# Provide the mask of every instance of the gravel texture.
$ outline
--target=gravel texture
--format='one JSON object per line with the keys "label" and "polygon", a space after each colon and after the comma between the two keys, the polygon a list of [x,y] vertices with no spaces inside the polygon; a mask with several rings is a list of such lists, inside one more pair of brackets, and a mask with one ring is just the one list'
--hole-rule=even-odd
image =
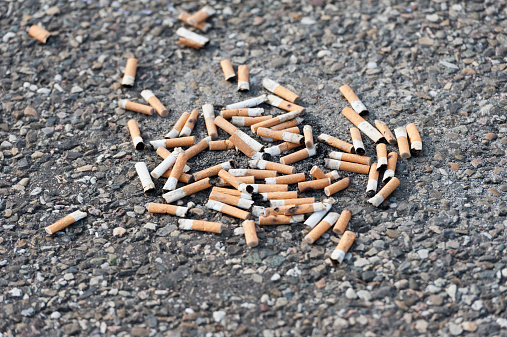
{"label": "gravel texture", "polygon": [[[196,2],[78,0],[73,1],[1,1],[0,5],[0,79],[0,337],[15,336],[334,336],[507,336],[505,293],[507,289],[506,205],[507,7],[506,0],[334,1],[208,1],[217,13],[207,21],[214,27],[206,34],[211,43],[199,51],[177,45],[176,29],[184,25],[176,19],[181,11],[195,12],[205,4]],[[152,170],[161,160],[153,150],[135,151],[126,126],[129,119],[136,118],[146,143],[167,133],[181,113],[212,102],[217,112],[225,105],[265,93],[260,84],[265,75],[301,95],[301,105],[306,107],[305,123],[312,125],[315,137],[323,132],[350,142],[349,123],[339,112],[348,105],[337,88],[349,83],[370,111],[367,120],[381,119],[393,128],[416,122],[424,140],[421,156],[398,162],[396,173],[402,184],[380,209],[370,206],[364,196],[367,177],[351,173],[351,187],[334,195],[334,212],[349,208],[353,213],[349,229],[359,235],[342,265],[334,265],[328,257],[340,238],[330,231],[312,245],[302,242],[307,230],[300,224],[259,228],[259,247],[248,249],[236,219],[205,209],[209,189],[178,202],[191,207],[188,217],[226,223],[223,234],[179,231],[175,216],[146,213],[145,203],[162,202],[161,191],[165,179],[156,181],[157,192],[145,196],[133,165],[144,160]],[[140,91],[150,88],[171,111],[167,118],[141,115],[118,108],[116,101],[124,97],[144,104]],[[225,58],[250,67],[250,93],[237,93],[237,83],[224,81],[219,62]],[[232,158],[245,168],[248,160],[242,153],[205,151],[188,162],[194,172]],[[49,237],[43,228],[77,209],[88,212],[88,217]],[[134,88],[120,87],[126,59],[133,56],[140,60]],[[322,167],[330,146],[319,144],[317,156],[296,164],[297,172],[308,173],[313,164]],[[27,35],[26,29],[35,22],[53,33],[45,45]],[[193,133],[200,140],[207,134],[201,117]],[[375,157],[375,145],[363,135],[367,155]],[[302,195],[325,199],[322,191]],[[282,111],[265,105],[266,113],[278,114]],[[219,129],[220,140],[228,137]]]}

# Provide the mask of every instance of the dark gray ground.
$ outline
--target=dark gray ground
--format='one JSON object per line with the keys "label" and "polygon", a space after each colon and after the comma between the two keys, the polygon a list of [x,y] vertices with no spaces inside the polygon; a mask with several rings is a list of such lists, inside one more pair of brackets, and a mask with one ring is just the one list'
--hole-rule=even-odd
{"label": "dark gray ground", "polygon": [[[223,336],[238,335],[261,336],[507,336],[505,293],[507,289],[506,205],[507,9],[507,1],[373,1],[274,1],[262,5],[255,1],[209,2],[219,13],[211,18],[210,45],[199,51],[178,47],[175,32],[182,24],[175,19],[181,10],[193,12],[204,4],[196,2],[134,1],[49,1],[0,2],[1,51],[0,130],[0,336]],[[349,207],[353,212],[350,229],[359,234],[348,260],[338,267],[327,258],[339,239],[331,232],[312,245],[301,243],[306,231],[302,224],[260,229],[258,248],[247,249],[242,235],[234,235],[240,221],[203,208],[209,190],[183,200],[182,204],[193,203],[191,218],[223,221],[228,227],[221,235],[176,230],[176,217],[147,214],[143,206],[148,202],[161,202],[162,181],[157,181],[158,192],[145,196],[134,168],[135,161],[145,161],[151,169],[161,161],[154,151],[134,151],[126,126],[128,119],[136,117],[146,141],[162,137],[181,113],[211,102],[217,107],[263,93],[260,82],[266,75],[301,94],[306,123],[313,125],[315,135],[325,132],[348,141],[350,123],[339,113],[348,104],[337,89],[348,82],[371,110],[368,120],[382,119],[392,128],[415,121],[420,129],[425,147],[420,157],[398,162],[397,174],[402,183],[383,210],[365,204],[366,177],[350,173],[352,185],[336,195],[335,212]],[[172,111],[168,118],[147,117],[118,109],[115,100],[126,97],[142,103],[141,89],[152,89]],[[224,82],[219,62],[222,58],[231,58],[234,65],[247,64],[251,70],[251,92],[237,94],[236,83]],[[248,159],[240,153],[206,151],[189,162],[194,171],[234,158],[245,168]],[[88,211],[88,218],[50,237],[42,228],[77,209]],[[120,88],[126,57],[135,55],[140,61],[134,89]],[[26,35],[26,27],[37,22],[54,33],[45,46]],[[323,167],[328,145],[320,145],[318,156],[296,164],[298,172],[307,172],[315,164]],[[199,139],[206,135],[202,118],[193,134]],[[122,237],[112,236],[115,227],[124,227],[128,232]],[[367,155],[375,156],[374,144],[366,138]],[[311,194],[323,200],[323,192]],[[265,106],[270,113],[282,112]]]}

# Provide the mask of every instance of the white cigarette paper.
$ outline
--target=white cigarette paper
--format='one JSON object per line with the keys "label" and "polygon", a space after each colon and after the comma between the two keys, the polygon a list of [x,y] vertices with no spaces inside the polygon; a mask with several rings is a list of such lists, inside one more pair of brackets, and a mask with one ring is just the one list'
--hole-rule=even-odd
{"label": "white cigarette paper", "polygon": [[226,109],[230,110],[237,109],[254,107],[259,105],[262,103],[266,102],[268,96],[264,94],[247,100],[236,103],[230,104],[226,106]]}

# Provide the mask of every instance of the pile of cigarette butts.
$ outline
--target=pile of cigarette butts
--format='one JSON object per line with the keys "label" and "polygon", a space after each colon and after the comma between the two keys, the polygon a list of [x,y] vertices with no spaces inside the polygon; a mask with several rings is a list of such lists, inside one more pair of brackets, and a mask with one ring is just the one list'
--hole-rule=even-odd
{"label": "pile of cigarette butts", "polygon": [[[352,214],[347,208],[340,213],[330,212],[333,202],[330,198],[317,203],[314,197],[298,197],[298,192],[302,194],[323,189],[327,198],[350,186],[350,178],[342,176],[339,172],[349,172],[368,175],[366,194],[369,203],[378,208],[401,183],[395,176],[398,152],[387,153],[387,144],[398,146],[399,155],[404,159],[418,155],[422,148],[422,141],[416,125],[412,123],[395,129],[393,135],[384,121],[374,120],[375,127],[363,118],[369,111],[347,84],[339,88],[352,107],[345,107],[341,113],[356,127],[350,128],[352,144],[328,134],[319,134],[317,140],[339,150],[330,152],[324,166],[332,171],[325,173],[319,167],[313,166],[309,173],[315,179],[306,181],[305,173],[296,173],[293,164],[316,155],[317,151],[311,125],[304,125],[302,135],[298,126],[303,122],[304,107],[296,105],[300,96],[269,78],[263,78],[262,85],[269,93],[228,105],[216,116],[213,104],[202,105],[202,113],[208,136],[198,141],[191,135],[200,115],[199,111],[183,112],[164,139],[149,141],[162,161],[150,172],[144,162],[136,162],[135,167],[144,191],[149,192],[157,190],[152,179],[167,178],[163,187],[166,204],[152,203],[148,205],[148,212],[168,214],[183,218],[178,221],[180,229],[222,233],[223,223],[189,219],[184,219],[189,208],[171,204],[181,199],[212,187],[206,207],[242,220],[246,244],[250,247],[258,246],[256,226],[291,224],[304,222],[311,230],[303,239],[311,245],[333,226],[333,232],[342,236],[330,259],[341,264],[357,235],[346,229]],[[235,149],[250,158],[249,168],[239,168],[233,159],[191,174],[187,162],[203,151],[223,151]],[[142,104],[123,99],[117,101],[120,108],[148,115],[156,113],[165,118],[169,111],[151,90],[143,90],[140,94],[149,105]],[[210,26],[203,21],[215,12],[207,6],[194,14],[182,13],[179,19],[192,26],[207,32]],[[87,216],[86,212],[76,211],[45,228],[47,234],[52,234]],[[131,119],[127,124],[135,149],[140,151],[146,148],[136,119]],[[181,27],[177,32],[183,45],[198,44],[202,47],[208,40]],[[136,58],[128,58],[122,83],[123,87],[132,87],[135,81],[137,62]],[[238,70],[238,91],[250,90],[248,65],[239,65]],[[371,157],[367,157],[361,134],[370,138],[376,145],[377,160],[374,164]],[[224,60],[220,62],[226,80],[233,80],[236,75],[230,60]],[[270,115],[264,116],[261,104],[267,104],[286,111],[276,116]],[[250,128],[251,134],[266,143],[281,141],[278,145],[266,147],[240,127]],[[270,207],[254,205],[253,194],[258,194],[264,202],[269,201]],[[217,127],[231,136],[227,139],[219,140]],[[30,35],[48,39],[36,28]],[[384,186],[377,192],[380,172]],[[298,191],[289,191],[289,185],[296,185]],[[213,185],[209,179],[217,176],[217,182]],[[256,183],[256,180],[264,180],[263,184]],[[279,162],[272,161],[280,155]]]}

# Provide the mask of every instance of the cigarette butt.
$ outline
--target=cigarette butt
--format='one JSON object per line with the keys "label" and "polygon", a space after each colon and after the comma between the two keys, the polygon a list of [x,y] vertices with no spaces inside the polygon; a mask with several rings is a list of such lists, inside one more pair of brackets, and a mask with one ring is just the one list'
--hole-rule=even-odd
{"label": "cigarette butt", "polygon": [[329,158],[339,160],[356,163],[366,165],[370,165],[371,163],[371,158],[369,157],[346,153],[334,151],[333,151],[329,153]]}
{"label": "cigarette butt", "polygon": [[203,45],[196,41],[182,37],[179,37],[178,42],[179,44],[196,49],[200,49],[205,45]]}
{"label": "cigarette butt", "polygon": [[[237,177],[238,180],[245,184],[250,184],[250,185],[255,183],[255,178],[252,176],[245,176],[243,177]],[[222,187],[227,187],[232,186],[231,184],[226,181],[222,178],[219,178],[217,182],[216,181],[215,186]]]}
{"label": "cigarette butt", "polygon": [[374,196],[376,193],[377,188],[378,184],[379,172],[377,169],[377,164],[373,163],[369,172],[369,176],[367,185],[366,196],[370,198]]}
{"label": "cigarette butt", "polygon": [[227,105],[226,108],[228,110],[240,109],[247,108],[251,108],[259,105],[267,101],[267,95],[260,95],[260,96],[239,102]]}
{"label": "cigarette butt", "polygon": [[351,105],[355,112],[361,115],[368,114],[368,110],[364,105],[359,99],[352,89],[348,85],[344,85],[339,88],[340,91],[345,97]]}
{"label": "cigarette butt", "polygon": [[127,87],[131,87],[134,85],[135,81],[136,72],[138,63],[138,60],[135,58],[128,58],[127,60],[126,67],[123,79],[122,80],[122,85]]}
{"label": "cigarette butt", "polygon": [[177,138],[179,135],[185,124],[189,118],[191,114],[187,112],[183,112],[178,119],[169,133],[164,136],[166,138],[172,139],[173,138]]}
{"label": "cigarette butt", "polygon": [[205,22],[201,22],[194,25],[189,23],[188,20],[189,16],[190,17],[192,16],[190,14],[186,12],[182,12],[179,16],[179,19],[185,23],[190,25],[194,27],[195,28],[199,29],[204,32],[208,32],[211,27],[211,25]]}
{"label": "cigarette butt", "polygon": [[254,190],[251,192],[247,190],[247,192],[252,193],[257,193],[278,192],[284,192],[288,191],[288,185],[286,184],[249,184],[248,187],[249,189],[250,187]]}
{"label": "cigarette butt", "polygon": [[267,95],[267,98],[266,103],[279,108],[290,112],[291,111],[297,111],[304,112],[305,108],[294,103],[284,100],[277,96],[273,95]]}
{"label": "cigarette butt", "polygon": [[377,170],[384,170],[387,166],[387,149],[386,144],[380,143],[376,145],[377,157]]}
{"label": "cigarette butt", "polygon": [[286,192],[262,192],[260,193],[264,201],[270,200],[281,199],[293,199],[297,198],[297,191],[288,191]]}
{"label": "cigarette butt", "polygon": [[209,199],[218,201],[229,205],[238,207],[247,210],[251,208],[254,202],[253,200],[245,199],[244,199],[240,197],[222,193],[214,191],[212,191],[209,197]]}
{"label": "cigarette butt", "polygon": [[220,112],[220,116],[221,116],[226,119],[229,119],[235,116],[254,117],[261,117],[264,112],[264,108],[241,108],[243,109],[223,110]]}
{"label": "cigarette butt", "polygon": [[247,157],[252,158],[257,152],[239,136],[235,132],[229,139],[238,150],[247,156]]}
{"label": "cigarette butt", "polygon": [[323,220],[318,223],[304,238],[307,243],[312,244],[317,240],[327,231],[331,228],[332,224],[334,224],[338,218],[338,213],[334,212],[330,212],[325,216]]}
{"label": "cigarette butt", "polygon": [[299,95],[298,95],[293,92],[282,86],[278,83],[268,78],[264,78],[262,82],[263,87],[276,95],[281,97],[290,102],[294,103],[299,99]]}
{"label": "cigarette butt", "polygon": [[77,210],[55,222],[52,225],[45,227],[45,231],[50,235],[54,234],[55,232],[59,231],[76,222],[86,217],[88,213]]}
{"label": "cigarette butt", "polygon": [[305,174],[303,173],[298,173],[296,174],[286,175],[282,176],[266,178],[265,179],[266,184],[294,184],[300,182],[305,181]]}
{"label": "cigarette butt", "polygon": [[260,216],[258,219],[258,224],[261,225],[286,225],[295,223],[299,223],[303,221],[304,221],[304,215],[300,215],[290,216],[280,215],[264,216]]}
{"label": "cigarette butt", "polygon": [[295,168],[291,166],[264,160],[253,160],[249,162],[249,164],[251,168],[257,168],[263,170],[272,170],[282,174],[294,174],[295,172]]}
{"label": "cigarette butt", "polygon": [[219,140],[217,141],[210,141],[209,144],[209,150],[216,151],[233,149],[234,148],[234,144],[229,140]]}
{"label": "cigarette butt", "polygon": [[312,147],[314,148],[305,148],[303,149],[286,156],[280,158],[280,163],[287,165],[289,165],[300,161],[316,155],[316,146]]}
{"label": "cigarette butt", "polygon": [[292,205],[282,206],[280,207],[290,207],[284,211],[284,215],[293,215],[311,213],[324,210],[327,207],[324,203],[318,202],[317,203]]}
{"label": "cigarette butt", "polygon": [[280,155],[281,153],[289,151],[292,149],[302,146],[301,144],[286,142],[285,142],[278,145],[267,148],[264,149],[264,152],[274,156]]}
{"label": "cigarette butt", "polygon": [[306,148],[310,149],[313,148],[314,143],[313,142],[313,136],[312,127],[309,125],[305,125],[303,129],[304,139],[305,144]]}
{"label": "cigarette butt", "polygon": [[[177,181],[187,184],[191,183],[195,181],[194,177],[190,174],[184,173],[183,171]],[[169,178],[171,174],[172,170],[170,169],[163,173],[161,177]]]}
{"label": "cigarette butt", "polygon": [[400,154],[400,155],[403,159],[407,159],[411,157],[409,144],[408,141],[406,129],[403,127],[399,127],[394,130],[397,141]]}
{"label": "cigarette butt", "polygon": [[249,126],[272,118],[272,114],[267,116],[253,117],[237,116],[233,116],[231,120],[231,124],[238,126]]}
{"label": "cigarette butt", "polygon": [[373,142],[377,143],[381,142],[385,142],[383,135],[374,127],[370,123],[366,121],[357,113],[349,107],[346,107],[342,110],[342,114],[351,122],[362,132],[372,140]]}
{"label": "cigarette butt", "polygon": [[237,127],[228,121],[223,117],[221,116],[216,116],[218,117],[214,118],[214,124],[232,136],[238,129]]}
{"label": "cigarette butt", "polygon": [[304,198],[284,199],[276,199],[270,200],[270,206],[272,207],[281,206],[294,205],[311,204],[315,203],[315,198],[313,197],[307,197],[309,198]]}
{"label": "cigarette butt", "polygon": [[375,120],[375,126],[380,132],[382,134],[389,144],[393,145],[396,144],[396,139],[388,127],[384,122],[379,120]]}
{"label": "cigarette butt", "polygon": [[223,225],[222,223],[212,222],[199,220],[183,219],[178,219],[179,229],[184,230],[192,230],[208,232],[217,233],[221,233]]}
{"label": "cigarette butt", "polygon": [[244,199],[251,200],[252,198],[251,194],[250,194],[246,192],[242,192],[235,189],[216,187],[216,186],[212,188],[212,192],[217,192],[234,196]]}
{"label": "cigarette butt", "polygon": [[311,228],[315,227],[325,216],[330,210],[332,208],[332,204],[330,203],[325,203],[326,208],[325,209],[321,211],[315,212],[311,215],[308,218],[304,223],[305,225],[310,227]]}
{"label": "cigarette butt", "polygon": [[[297,205],[288,205],[269,207],[264,209],[264,216],[281,215],[285,215],[289,216],[293,215],[309,213],[314,212],[313,204],[301,204]],[[320,206],[320,205],[316,207],[320,210],[322,210],[319,208],[324,208],[324,206]],[[297,212],[298,209],[301,209],[301,212]],[[290,209],[294,209],[290,212],[289,211]]]}
{"label": "cigarette butt", "polygon": [[154,190],[155,190],[155,186],[152,180],[149,172],[145,163],[143,162],[137,162],[135,165],[136,170],[139,177],[141,181],[144,192],[148,192]]}
{"label": "cigarette butt", "polygon": [[145,114],[148,115],[155,113],[155,111],[153,107],[142,104],[137,103],[124,99],[118,101],[118,106],[122,108],[127,110]]}
{"label": "cigarette butt", "polygon": [[37,40],[45,44],[46,43],[49,36],[50,36],[50,32],[46,30],[35,24],[31,26],[28,31],[28,34]]}
{"label": "cigarette butt", "polygon": [[[170,167],[174,165],[179,154],[185,152],[180,148],[175,148],[174,151],[164,158],[164,160],[152,170],[151,175],[153,178],[157,179],[165,173]],[[157,153],[161,153],[157,148]],[[162,154],[166,156],[166,153]]]}
{"label": "cigarette butt", "polygon": [[346,231],[343,235],[334,251],[332,252],[331,257],[332,260],[336,260],[338,263],[342,263],[345,256],[348,251],[352,245],[357,235],[352,232],[348,231]]}
{"label": "cigarette butt", "polygon": [[326,177],[323,171],[317,166],[313,166],[310,171],[310,175],[317,179],[322,179],[326,178]]}
{"label": "cigarette butt", "polygon": [[247,65],[240,65],[238,68],[238,91],[249,91],[249,69]]}
{"label": "cigarette butt", "polygon": [[216,129],[215,121],[214,108],[212,104],[206,104],[202,106],[204,119],[205,119],[205,123],[208,135],[210,136],[212,140],[213,140],[217,139],[218,135],[217,128]]}
{"label": "cigarette butt", "polygon": [[[251,130],[254,134],[255,133],[259,127],[269,128],[281,123],[283,123],[293,119],[295,119],[300,116],[302,112],[298,110],[295,111],[292,111],[275,117],[271,119],[255,124],[251,126]],[[275,130],[273,131],[277,131],[279,130]]]}
{"label": "cigarette butt", "polygon": [[227,171],[223,169],[222,169],[218,172],[218,176],[224,180],[235,188],[241,191],[245,191],[249,193],[252,193],[251,188],[250,190],[246,190],[240,189],[240,186],[245,186],[246,184],[241,180],[239,178],[232,175]]}
{"label": "cigarette butt", "polygon": [[334,170],[325,174],[325,178],[330,178],[332,182],[340,179],[344,178],[344,176],[340,174],[337,170]]}
{"label": "cigarette butt", "polygon": [[351,172],[355,173],[368,174],[371,166],[354,163],[326,158],[325,161],[325,166],[330,169],[344,171]]}
{"label": "cigarette butt", "polygon": [[230,160],[219,164],[215,165],[206,169],[196,172],[192,174],[196,182],[197,181],[208,177],[212,177],[218,175],[218,172],[223,169],[224,170],[228,170],[236,166],[236,162],[234,160]]}
{"label": "cigarette butt", "polygon": [[234,176],[238,177],[247,176],[252,176],[256,179],[264,179],[269,178],[276,177],[277,173],[276,171],[270,170],[245,169],[230,169],[228,172]]}
{"label": "cigarette butt", "polygon": [[204,150],[209,147],[209,142],[211,141],[211,137],[206,137],[200,141],[196,144],[186,150],[185,151],[186,154],[189,160]]}
{"label": "cigarette butt", "polygon": [[183,172],[184,166],[185,166],[187,161],[187,157],[185,153],[179,153],[173,168],[168,179],[163,187],[163,190],[167,190],[170,191],[175,190],[180,176]]}
{"label": "cigarette butt", "polygon": [[[294,127],[288,128],[281,130],[276,130],[272,132],[280,132],[291,133],[299,135],[300,133],[300,131],[298,127],[296,126]],[[274,142],[276,139],[264,137],[261,137],[262,140],[266,142]],[[292,142],[285,142],[295,144],[299,146],[303,146],[303,142],[296,143]],[[287,135],[284,137],[295,138],[300,138],[297,136],[293,136]],[[273,129],[269,129],[267,130],[271,130]],[[259,130],[259,129],[260,128],[256,129]]]}
{"label": "cigarette butt", "polygon": [[173,191],[167,192],[161,196],[166,200],[167,203],[171,203],[175,201],[179,200],[185,197],[198,192],[207,188],[211,187],[210,180],[209,178],[205,178],[177,189]]}
{"label": "cigarette butt", "polygon": [[208,200],[206,207],[213,210],[238,218],[245,220],[246,220],[250,219],[251,215],[251,213],[245,211],[233,206],[231,206],[215,200]]}
{"label": "cigarette butt", "polygon": [[187,137],[175,138],[150,141],[150,144],[157,150],[162,147],[163,148],[172,148],[179,147],[190,146],[195,144],[195,137],[193,136],[189,136]]}
{"label": "cigarette butt", "polygon": [[406,130],[408,137],[410,141],[410,151],[413,156],[418,156],[420,152],[421,150],[422,152],[422,140],[419,132],[415,124],[411,123],[406,126]]}
{"label": "cigarette butt", "polygon": [[183,137],[190,136],[190,135],[194,128],[197,122],[199,111],[195,109],[190,113],[190,115],[184,125],[179,134],[179,137]]}
{"label": "cigarette butt", "polygon": [[348,153],[354,153],[354,146],[351,144],[341,140],[335,137],[325,134],[320,134],[317,139],[319,140],[319,141],[327,143],[329,145]]}
{"label": "cigarette butt", "polygon": [[161,117],[166,117],[169,113],[169,111],[160,101],[154,94],[151,90],[142,90],[141,95],[157,112]]}
{"label": "cigarette butt", "polygon": [[356,154],[361,155],[361,156],[365,154],[365,150],[360,131],[359,129],[354,127],[355,128],[350,128],[351,137],[353,142],[354,149]]}
{"label": "cigarette butt", "polygon": [[185,39],[193,41],[202,46],[206,45],[209,42],[209,38],[206,37],[195,33],[185,28],[181,27],[176,31],[177,35]]}
{"label": "cigarette butt", "polygon": [[225,59],[220,62],[220,64],[224,74],[225,80],[228,80],[235,77],[236,76],[230,60],[229,59]]}
{"label": "cigarette butt", "polygon": [[324,188],[325,193],[328,197],[346,188],[350,185],[350,178],[346,177]]}
{"label": "cigarette butt", "polygon": [[399,186],[400,182],[398,178],[394,177],[392,177],[386,185],[373,197],[367,201],[376,207],[377,207]]}
{"label": "cigarette butt", "polygon": [[302,144],[304,143],[304,137],[301,135],[289,132],[283,131],[274,131],[268,128],[260,127],[258,127],[256,132],[258,136],[277,140],[281,140],[287,142]]}
{"label": "cigarette butt", "polygon": [[388,154],[387,159],[387,167],[383,175],[383,177],[382,182],[385,184],[393,177],[395,173],[398,156],[397,152],[392,152]]}
{"label": "cigarette butt", "polygon": [[340,215],[333,228],[333,232],[339,235],[341,235],[344,233],[351,218],[351,211],[347,209],[344,209]]}
{"label": "cigarette butt", "polygon": [[130,134],[135,148],[140,151],[144,149],[145,145],[141,136],[138,124],[136,120],[132,119],[127,123]]}
{"label": "cigarette butt", "polygon": [[242,226],[244,230],[245,239],[246,243],[250,248],[255,248],[258,244],[258,238],[256,233],[255,222],[252,220],[247,220],[242,223]]}
{"label": "cigarette butt", "polygon": [[148,208],[148,212],[151,213],[156,213],[169,214],[177,216],[182,217],[186,216],[188,209],[187,207],[178,206],[166,204],[154,203],[149,203]]}
{"label": "cigarette butt", "polygon": [[189,17],[187,20],[191,25],[196,25],[202,22],[208,18],[209,17],[215,14],[215,10],[211,7],[207,5],[206,6],[202,8],[198,11]]}
{"label": "cigarette butt", "polygon": [[269,127],[273,130],[278,131],[283,130],[287,130],[291,128],[296,127],[304,121],[304,118],[300,118],[298,117],[293,119],[292,119],[282,123],[274,125],[275,126]]}
{"label": "cigarette butt", "polygon": [[310,192],[315,190],[322,189],[323,189],[331,184],[331,179],[329,178],[323,178],[325,179],[320,179],[308,181],[306,181],[298,183],[298,189],[300,193]]}

